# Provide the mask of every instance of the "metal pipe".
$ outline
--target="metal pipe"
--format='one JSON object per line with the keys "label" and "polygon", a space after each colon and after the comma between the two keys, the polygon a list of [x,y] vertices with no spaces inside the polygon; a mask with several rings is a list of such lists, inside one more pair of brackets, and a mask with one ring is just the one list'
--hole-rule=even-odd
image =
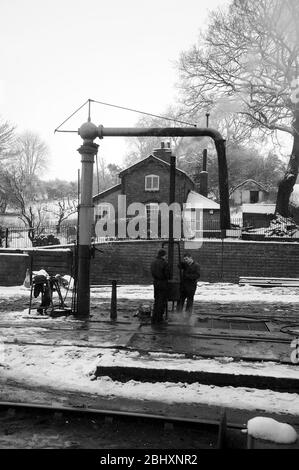
{"label": "metal pipe", "polygon": [[88,138],[92,140],[98,137],[101,139],[105,137],[144,137],[148,136],[169,137],[200,137],[204,136],[211,137],[214,141],[218,157],[219,177],[220,209],[220,226],[221,230],[226,230],[230,228],[229,194],[227,165],[226,154],[225,141],[219,131],[212,128],[199,128],[191,127],[179,128],[175,127],[155,128],[105,128],[101,125],[97,127],[97,126],[91,123],[84,123],[78,131],[79,135],[83,138]]}
{"label": "metal pipe", "polygon": [[202,171],[201,171],[199,176],[200,178],[200,194],[201,194],[206,197],[208,196],[208,182],[207,163],[207,149],[204,149],[203,152],[203,158]]}
{"label": "metal pipe", "polygon": [[[168,259],[170,274],[170,279],[174,278],[173,277],[174,251],[174,246],[173,227],[173,223],[174,219],[172,209],[169,212],[169,234],[168,255]],[[170,166],[170,175],[169,198],[169,206],[175,202],[175,194],[176,172],[176,157],[171,155]]]}
{"label": "metal pipe", "polygon": [[203,152],[203,160],[202,171],[206,172],[207,170],[207,157],[208,153],[207,149],[204,149]]}
{"label": "metal pipe", "polygon": [[[154,128],[148,127],[150,128],[106,128],[101,125],[97,129],[97,134],[94,138],[98,137],[101,139],[105,137],[144,137],[148,136],[169,137],[186,137],[207,136],[213,138],[213,140],[224,140],[220,133],[216,130],[212,128],[178,127]],[[80,132],[81,127],[79,130],[79,135],[81,135]]]}

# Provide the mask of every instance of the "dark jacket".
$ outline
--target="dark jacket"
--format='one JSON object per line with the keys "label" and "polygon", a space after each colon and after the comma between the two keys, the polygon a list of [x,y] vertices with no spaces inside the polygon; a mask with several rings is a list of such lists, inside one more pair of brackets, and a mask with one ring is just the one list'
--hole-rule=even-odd
{"label": "dark jacket", "polygon": [[151,273],[154,280],[155,281],[165,281],[169,279],[170,275],[169,266],[167,262],[163,259],[158,257],[152,262],[151,267]]}
{"label": "dark jacket", "polygon": [[196,283],[200,277],[200,267],[198,263],[194,262],[190,265],[184,262],[180,263],[180,265],[182,272],[182,282],[185,284],[196,284]]}

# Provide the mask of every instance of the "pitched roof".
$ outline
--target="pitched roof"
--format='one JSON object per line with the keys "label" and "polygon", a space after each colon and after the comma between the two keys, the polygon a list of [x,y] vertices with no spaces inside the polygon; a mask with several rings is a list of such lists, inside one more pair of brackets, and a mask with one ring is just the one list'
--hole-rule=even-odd
{"label": "pitched roof", "polygon": [[[153,155],[151,155],[139,161],[127,168],[123,170],[119,173],[120,178],[121,177],[126,173],[133,169],[137,168],[138,166],[142,166],[148,160],[155,160],[164,166],[170,167],[170,163],[168,163],[165,161]],[[193,182],[189,176],[188,177],[187,173],[182,170],[178,168],[176,168],[176,171],[186,176],[189,180]]]}
{"label": "pitched roof", "polygon": [[[190,191],[187,198],[186,203],[186,204],[190,204],[190,209],[194,208],[203,209],[215,210],[220,209],[220,205],[214,201],[194,191]],[[185,208],[188,209],[188,207]]]}
{"label": "pitched roof", "polygon": [[117,185],[111,187],[93,196],[93,199],[95,199],[99,197],[105,196],[115,191],[117,191],[121,189],[121,184],[117,184]]}
{"label": "pitched roof", "polygon": [[248,183],[251,183],[256,185],[263,191],[268,193],[268,190],[260,183],[252,179],[248,179],[246,180],[232,188],[230,192],[230,195],[237,189],[242,186]]}

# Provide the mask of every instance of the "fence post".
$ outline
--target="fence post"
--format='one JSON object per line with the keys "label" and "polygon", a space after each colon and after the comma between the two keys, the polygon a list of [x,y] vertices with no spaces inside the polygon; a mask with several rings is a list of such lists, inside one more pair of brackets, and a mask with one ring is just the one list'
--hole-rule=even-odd
{"label": "fence post", "polygon": [[117,280],[112,280],[112,287],[111,300],[110,319],[114,321],[117,319]]}

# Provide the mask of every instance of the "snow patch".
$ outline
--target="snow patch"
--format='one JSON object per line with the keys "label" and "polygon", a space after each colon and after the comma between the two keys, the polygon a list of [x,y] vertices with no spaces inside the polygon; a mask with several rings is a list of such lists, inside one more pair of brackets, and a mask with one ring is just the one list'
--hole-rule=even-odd
{"label": "snow patch", "polygon": [[271,418],[263,417],[256,417],[249,420],[247,426],[248,434],[257,439],[261,439],[281,444],[291,444],[296,442],[298,437],[295,429],[291,426],[285,423],[281,423]]}

